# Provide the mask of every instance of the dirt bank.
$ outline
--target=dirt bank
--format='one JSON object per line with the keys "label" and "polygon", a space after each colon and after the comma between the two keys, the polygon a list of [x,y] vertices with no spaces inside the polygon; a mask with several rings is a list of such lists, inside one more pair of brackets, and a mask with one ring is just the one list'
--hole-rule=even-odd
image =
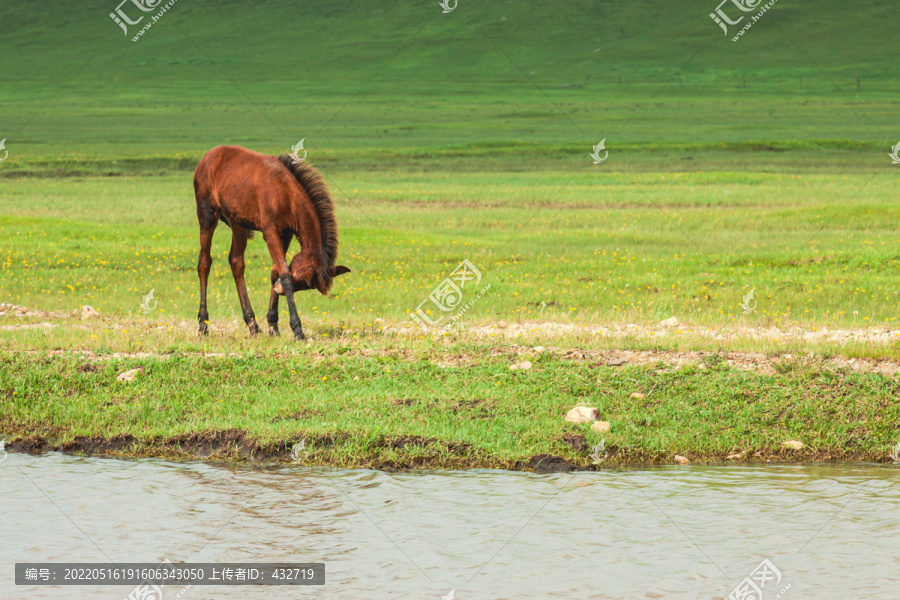
{"label": "dirt bank", "polygon": [[[433,451],[432,456],[419,456],[398,460],[380,460],[374,457],[349,457],[342,454],[342,446],[350,440],[346,434],[326,435],[288,441],[262,443],[251,438],[242,429],[185,434],[167,438],[139,439],[129,434],[106,438],[98,436],[77,436],[67,441],[53,441],[53,437],[39,436],[17,437],[6,443],[6,451],[38,455],[48,452],[58,452],[75,455],[126,458],[159,458],[173,460],[202,460],[265,464],[294,464],[300,466],[326,466],[388,470],[489,468],[541,473],[630,469],[675,464],[674,455],[660,455],[611,445],[602,452],[602,461],[596,464],[590,455],[592,450],[581,436],[572,436],[568,441],[579,454],[575,461],[545,453],[513,461],[497,461],[488,456],[473,455],[468,444],[443,442],[435,439],[411,437],[385,438],[371,448],[374,453],[383,449],[400,450]],[[689,462],[695,465],[730,464],[772,464],[859,462],[892,463],[890,456],[844,448],[794,450],[782,448],[777,450],[747,450],[720,455],[693,455]]]}

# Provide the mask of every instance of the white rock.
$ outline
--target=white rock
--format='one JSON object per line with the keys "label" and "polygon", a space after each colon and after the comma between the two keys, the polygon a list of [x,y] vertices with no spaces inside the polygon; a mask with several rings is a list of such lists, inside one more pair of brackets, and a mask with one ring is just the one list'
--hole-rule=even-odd
{"label": "white rock", "polygon": [[514,364],[509,367],[510,370],[527,370],[532,368],[532,363],[528,361],[522,361],[524,362]]}
{"label": "white rock", "polygon": [[691,461],[689,459],[683,456],[679,455],[676,454],[674,458],[675,462],[681,464],[687,464]]}
{"label": "white rock", "polygon": [[794,440],[788,440],[782,443],[782,445],[785,448],[796,450],[801,450],[807,447],[801,441]]}
{"label": "white rock", "polygon": [[583,423],[595,421],[599,418],[599,409],[594,407],[577,406],[569,410],[565,418],[565,422],[576,423]]}
{"label": "white rock", "polygon": [[99,312],[89,305],[83,305],[81,311],[81,319],[88,319],[95,318],[99,316]]}
{"label": "white rock", "polygon": [[541,353],[545,352],[546,349],[542,346],[538,346],[533,348],[533,350],[536,352]]}
{"label": "white rock", "polygon": [[601,421],[594,421],[591,426],[591,430],[595,432],[606,432],[610,431],[611,426],[611,422]]}
{"label": "white rock", "polygon": [[679,321],[676,317],[673,317],[660,321],[660,325],[664,327],[675,327],[679,325]]}
{"label": "white rock", "polygon": [[129,382],[135,379],[136,376],[143,371],[143,368],[137,368],[135,369],[128,370],[122,373],[117,376],[117,380],[121,382]]}

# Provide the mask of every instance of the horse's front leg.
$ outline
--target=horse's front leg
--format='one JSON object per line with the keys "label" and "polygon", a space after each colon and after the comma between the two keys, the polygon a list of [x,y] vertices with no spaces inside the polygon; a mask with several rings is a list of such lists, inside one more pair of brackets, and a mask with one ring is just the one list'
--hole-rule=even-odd
{"label": "horse's front leg", "polygon": [[[268,249],[273,261],[273,274],[278,273],[278,281],[281,285],[283,294],[287,301],[290,320],[290,325],[296,339],[305,339],[300,319],[295,304],[293,292],[293,280],[285,258],[285,246],[276,231],[267,231],[264,235]],[[274,316],[277,320],[277,310]]]}
{"label": "horse's front leg", "polygon": [[279,295],[275,290],[275,282],[279,280],[280,275],[274,267],[271,274],[271,288],[269,306],[267,314],[267,319],[269,326],[269,334],[273,336],[277,336],[281,334],[278,328]]}
{"label": "horse's front leg", "polygon": [[296,308],[293,290],[293,280],[289,271],[285,270],[279,277],[287,302],[290,320],[290,325],[296,339],[301,340],[306,339],[302,329],[302,325]]}

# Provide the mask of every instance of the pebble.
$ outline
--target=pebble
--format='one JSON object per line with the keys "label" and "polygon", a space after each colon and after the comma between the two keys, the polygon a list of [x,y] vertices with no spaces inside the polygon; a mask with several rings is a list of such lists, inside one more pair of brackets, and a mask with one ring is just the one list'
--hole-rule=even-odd
{"label": "pebble", "polygon": [[136,376],[143,371],[143,368],[137,368],[135,369],[128,370],[122,373],[117,376],[117,380],[121,382],[129,382],[135,379]]}
{"label": "pebble", "polygon": [[595,407],[576,406],[568,411],[565,418],[565,422],[576,423],[583,423],[595,421],[599,418],[599,409]]}

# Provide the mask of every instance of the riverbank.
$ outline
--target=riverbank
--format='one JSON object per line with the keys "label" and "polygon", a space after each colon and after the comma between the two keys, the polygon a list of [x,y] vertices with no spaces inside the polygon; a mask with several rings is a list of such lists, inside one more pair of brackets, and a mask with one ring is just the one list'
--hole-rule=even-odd
{"label": "riverbank", "polygon": [[[819,356],[773,356],[702,352],[596,352],[574,349],[460,343],[444,349],[387,344],[376,350],[332,342],[286,349],[222,354],[179,353],[157,356],[86,353],[3,352],[0,363],[0,429],[7,437],[7,450],[18,452],[60,451],[78,454],[206,460],[285,462],[353,468],[401,469],[424,468],[495,468],[543,471],[608,468],[669,463],[870,461],[890,463],[900,421],[898,365],[877,364],[878,368]],[[567,423],[565,413],[578,404],[597,408],[609,431],[592,431],[590,423]]]}

